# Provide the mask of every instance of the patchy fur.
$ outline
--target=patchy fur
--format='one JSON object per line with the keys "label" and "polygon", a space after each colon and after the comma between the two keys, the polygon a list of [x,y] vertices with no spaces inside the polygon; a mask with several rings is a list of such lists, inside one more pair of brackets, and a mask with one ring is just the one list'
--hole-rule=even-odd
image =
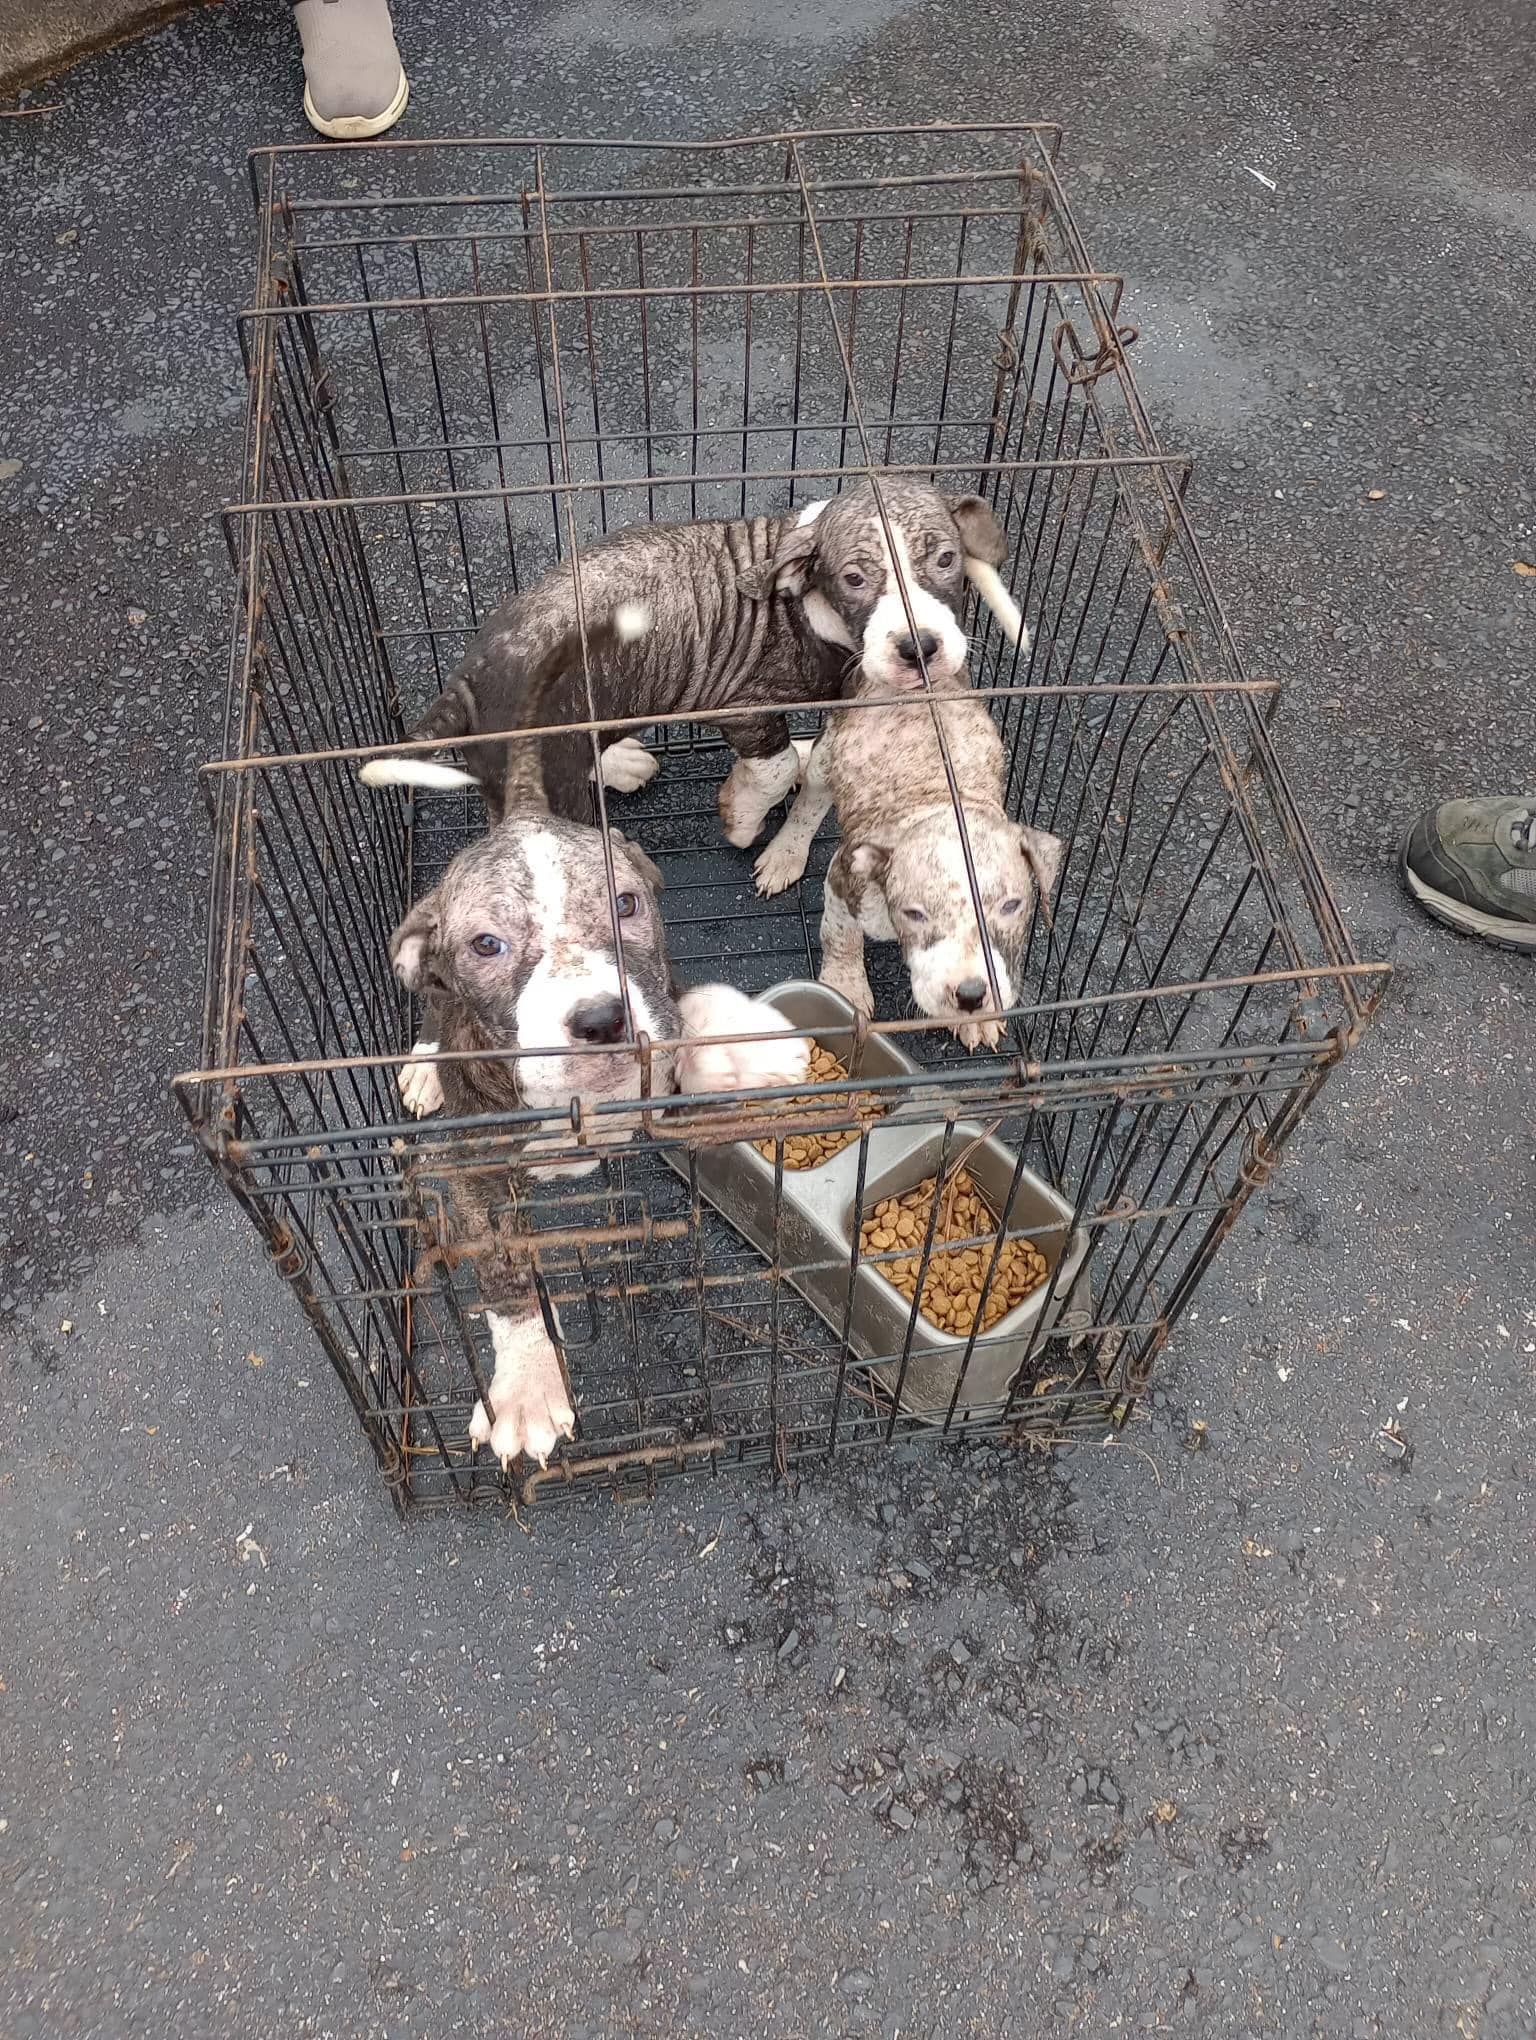
{"label": "patchy fur", "polygon": [[[891,706],[850,706],[831,714],[807,765],[802,789],[783,827],[757,861],[758,890],[777,894],[802,876],[811,842],[829,809],[836,807],[843,838],[826,876],[821,977],[867,1015],[874,1009],[863,957],[866,938],[900,943],[919,1010],[947,1020],[966,1047],[995,1046],[1004,1026],[994,1015],[1017,1004],[1038,869],[1049,891],[1063,855],[1060,839],[1011,820],[1003,808],[1004,754],[999,731],[983,700],[962,685],[944,694]],[[985,926],[979,924],[934,720],[940,719],[957,786]],[[859,693],[883,691],[866,680]]]}

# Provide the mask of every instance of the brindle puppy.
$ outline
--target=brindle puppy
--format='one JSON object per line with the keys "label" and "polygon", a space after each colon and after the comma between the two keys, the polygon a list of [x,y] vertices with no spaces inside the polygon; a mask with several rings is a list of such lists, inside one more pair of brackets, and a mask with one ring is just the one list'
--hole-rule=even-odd
{"label": "brindle puppy", "polygon": [[[655,866],[634,846],[612,833],[613,896],[598,830],[551,817],[535,800],[525,798],[494,831],[457,854],[438,886],[411,909],[391,941],[395,970],[425,1006],[436,1032],[401,1072],[401,1096],[417,1116],[444,1108],[456,1118],[582,1103],[586,1143],[595,1150],[631,1139],[641,1115],[593,1109],[641,1095],[640,1031],[657,1042],[684,1040],[676,1056],[661,1050],[652,1058],[652,1092],[729,1090],[794,1084],[805,1079],[809,1045],[786,1037],[779,1013],[721,984],[678,992],[665,948]],[[570,1138],[553,1130],[533,1138],[465,1134],[411,1158],[415,1194],[442,1253],[474,1260],[496,1358],[488,1406],[477,1403],[469,1429],[474,1444],[489,1444],[505,1466],[524,1451],[543,1464],[561,1437],[573,1435],[575,1418],[559,1349],[548,1333],[520,1237],[527,1233],[522,1194],[527,1178],[590,1171],[599,1157],[573,1164],[529,1159]],[[755,1040],[723,1044],[715,1036],[750,1033]],[[466,1060],[430,1060],[441,1052],[464,1053]]]}
{"label": "brindle puppy", "polygon": [[[626,528],[583,553],[579,580],[596,716],[635,718],[686,711],[707,724],[715,711],[747,704],[765,713],[720,726],[737,759],[718,799],[728,840],[743,847],[756,840],[767,814],[795,785],[799,768],[781,706],[799,700],[839,700],[855,663],[870,680],[893,682],[924,670],[933,684],[949,683],[963,668],[967,647],[959,619],[968,574],[1017,642],[1019,619],[994,570],[1006,556],[1005,538],[990,508],[976,496],[951,497],[905,477],[880,481],[890,540],[868,481],[786,517]],[[531,588],[508,598],[480,629],[453,681],[410,733],[414,739],[440,739],[584,720],[588,714],[574,576],[562,565]],[[497,744],[469,748],[467,773],[398,758],[364,768],[370,783],[479,784],[494,817],[504,805],[505,757]],[[544,776],[555,811],[576,818],[589,815],[590,742],[584,735],[545,743]],[[657,762],[631,737],[607,732],[604,783],[628,791],[653,776]]]}

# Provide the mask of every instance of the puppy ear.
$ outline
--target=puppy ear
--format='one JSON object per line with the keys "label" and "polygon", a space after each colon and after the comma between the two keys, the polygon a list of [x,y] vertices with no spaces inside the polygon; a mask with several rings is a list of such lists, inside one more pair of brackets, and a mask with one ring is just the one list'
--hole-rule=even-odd
{"label": "puppy ear", "polygon": [[1060,874],[1066,846],[1060,837],[1020,823],[1017,828],[1021,847],[1034,875],[1037,892],[1046,899],[1053,893]]}
{"label": "puppy ear", "polygon": [[426,960],[438,936],[440,921],[437,894],[434,890],[415,904],[396,930],[391,940],[391,957],[396,974],[403,984],[412,991],[420,990],[426,977]]}
{"label": "puppy ear", "polygon": [[807,524],[790,524],[781,534],[778,548],[770,561],[748,569],[737,577],[737,587],[752,600],[766,600],[776,591],[795,596],[804,594],[818,545],[815,521]]}
{"label": "puppy ear", "polygon": [[890,862],[890,850],[876,845],[864,843],[853,848],[849,854],[848,861],[851,871],[858,877],[883,888]]}
{"label": "puppy ear", "polygon": [[978,495],[947,499],[947,505],[959,532],[965,556],[996,568],[1006,560],[1008,550],[1005,535],[991,507]]}
{"label": "puppy ear", "polygon": [[615,847],[623,850],[628,860],[641,874],[652,888],[658,892],[664,889],[664,879],[658,867],[634,841],[625,837],[617,827],[610,826],[610,836]]}

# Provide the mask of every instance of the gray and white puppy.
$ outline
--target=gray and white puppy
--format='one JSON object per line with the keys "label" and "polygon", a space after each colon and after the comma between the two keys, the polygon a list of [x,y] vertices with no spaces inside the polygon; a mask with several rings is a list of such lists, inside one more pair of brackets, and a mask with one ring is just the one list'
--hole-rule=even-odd
{"label": "gray and white puppy", "polygon": [[[1052,890],[1064,850],[1059,838],[1012,820],[1004,809],[1005,763],[1001,736],[984,700],[965,686],[891,705],[858,706],[859,697],[888,691],[865,679],[848,706],[831,712],[807,762],[803,786],[784,824],[756,862],[757,890],[766,896],[781,892],[802,876],[813,838],[829,809],[835,807],[843,837],[825,877],[821,978],[868,1017],[874,1008],[864,960],[864,938],[899,942],[919,1010],[946,1020],[965,1047],[995,1046],[1004,1032],[999,1014],[1016,1004],[1037,882]],[[940,718],[959,794],[983,916],[978,918],[934,719]],[[1000,1005],[992,1007],[987,965],[989,949]]]}
{"label": "gray and white puppy", "polygon": [[[721,984],[678,991],[668,959],[658,900],[659,874],[642,852],[612,831],[613,903],[600,831],[550,816],[523,785],[523,798],[494,830],[456,855],[438,886],[415,904],[393,935],[391,951],[397,975],[421,999],[435,1031],[400,1072],[401,1097],[417,1117],[443,1108],[457,1117],[640,1097],[641,1071],[635,1035],[683,1042],[674,1059],[660,1051],[653,1059],[652,1090],[708,1092],[793,1084],[807,1076],[808,1044],[783,1035],[788,1023],[773,1009]],[[469,1427],[474,1444],[489,1444],[505,1466],[525,1451],[542,1463],[576,1424],[559,1350],[547,1333],[527,1259],[515,1247],[527,1227],[520,1195],[528,1178],[586,1172],[598,1161],[561,1165],[531,1159],[557,1136],[538,1136],[511,1154],[505,1136],[462,1135],[447,1149],[426,1149],[409,1164],[441,1253],[474,1260],[496,1359],[486,1405],[478,1402]],[[630,1140],[641,1115],[622,1113],[593,1118],[587,1136],[594,1148]],[[540,1051],[503,1060],[494,1050]],[[757,1038],[725,1043],[715,1037],[734,1033]],[[433,1060],[441,1051],[465,1055],[465,1060]]]}
{"label": "gray and white puppy", "polygon": [[[922,669],[940,686],[963,669],[967,642],[958,620],[968,574],[1016,642],[1019,615],[996,574],[1007,547],[992,510],[978,496],[948,496],[930,485],[894,476],[879,483],[890,540],[868,481],[784,517],[627,528],[583,553],[580,578],[596,716],[640,717],[685,712],[706,723],[723,708],[761,707],[764,713],[721,726],[737,759],[718,797],[727,839],[742,848],[756,840],[769,810],[793,789],[800,769],[782,709],[794,701],[839,699],[853,666],[871,680],[892,682]],[[457,737],[587,719],[574,577],[567,564],[505,601],[480,629],[454,679],[409,735],[451,744]],[[363,770],[370,783],[480,784],[493,816],[502,810],[505,757],[498,745],[470,746],[468,773],[407,759],[378,761]],[[576,818],[589,814],[590,743],[569,737],[544,742],[544,777],[554,811]],[[635,740],[606,736],[604,784],[628,791],[655,774],[656,760]]]}

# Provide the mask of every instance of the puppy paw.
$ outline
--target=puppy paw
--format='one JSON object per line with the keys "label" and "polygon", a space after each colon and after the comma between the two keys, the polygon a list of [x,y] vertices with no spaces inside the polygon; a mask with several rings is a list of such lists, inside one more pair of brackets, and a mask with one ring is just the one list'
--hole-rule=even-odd
{"label": "puppy paw", "polygon": [[874,1016],[874,997],[866,975],[862,969],[856,971],[843,969],[832,963],[824,963],[819,976],[819,981],[842,995],[857,1013],[868,1019]]}
{"label": "puppy paw", "polygon": [[496,1367],[490,1387],[490,1410],[478,1401],[470,1419],[469,1436],[473,1447],[489,1445],[505,1471],[523,1454],[544,1466],[562,1438],[574,1438],[576,1425],[557,1351],[537,1316],[513,1321],[497,1313],[488,1313],[496,1354]]}
{"label": "puppy paw", "polygon": [[[442,1109],[445,1100],[436,1068],[432,1062],[413,1060],[401,1066],[397,1074],[397,1083],[402,1101],[407,1111],[417,1118],[428,1116]],[[434,1056],[440,1045],[437,1041],[422,1041],[413,1044],[412,1056]]]}
{"label": "puppy paw", "polygon": [[647,785],[660,772],[660,759],[634,737],[624,737],[603,751],[601,762],[603,786],[608,790],[621,793],[632,793]]}
{"label": "puppy paw", "polygon": [[[809,1071],[810,1043],[789,1033],[792,1024],[773,1007],[726,986],[703,986],[683,994],[678,1003],[685,1038],[675,1065],[679,1089],[686,1092],[734,1091],[776,1087],[805,1081]],[[764,1038],[728,1043],[688,1037],[748,1033]]]}
{"label": "puppy paw", "polygon": [[1005,1023],[1000,1019],[979,1019],[956,1024],[953,1028],[956,1037],[968,1051],[973,1052],[979,1048],[994,1049],[1001,1043],[1005,1032]]}
{"label": "puppy paw", "polygon": [[759,896],[767,898],[784,892],[803,876],[807,860],[807,849],[793,840],[786,842],[788,830],[784,829],[777,834],[757,859],[754,869],[756,890]]}

